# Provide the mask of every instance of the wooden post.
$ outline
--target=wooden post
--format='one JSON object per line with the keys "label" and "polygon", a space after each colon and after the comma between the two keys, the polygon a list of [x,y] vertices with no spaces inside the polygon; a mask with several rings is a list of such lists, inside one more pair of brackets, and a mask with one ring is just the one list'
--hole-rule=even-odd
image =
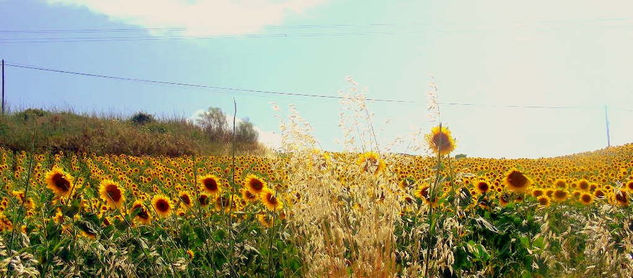
{"label": "wooden post", "polygon": [[2,113],[4,116],[5,110],[5,81],[4,68],[5,62],[4,64],[4,59],[2,59],[1,67],[2,77],[2,104],[1,102],[2,109]]}

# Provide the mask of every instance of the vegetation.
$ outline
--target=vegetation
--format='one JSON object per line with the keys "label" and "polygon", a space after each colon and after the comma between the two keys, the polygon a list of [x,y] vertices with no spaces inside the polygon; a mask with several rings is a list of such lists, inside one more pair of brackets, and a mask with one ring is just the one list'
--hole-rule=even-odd
{"label": "vegetation", "polygon": [[[167,156],[101,155],[80,153],[18,152],[0,148],[0,276],[159,277],[580,277],[633,277],[633,144],[562,157],[535,159],[484,159],[453,155],[456,144],[449,128],[439,124],[417,140],[425,141],[429,156],[402,155],[380,150],[362,98],[345,98],[349,103],[362,102],[344,111],[340,122],[346,136],[346,146],[360,145],[361,152],[350,147],[346,152],[333,153],[319,150],[317,141],[309,133],[310,127],[292,108],[288,119],[281,123],[282,152],[263,156],[249,155],[227,156],[189,155]],[[224,124],[214,110],[210,110],[203,130],[216,130]],[[38,114],[38,119],[51,117]]]}
{"label": "vegetation", "polygon": [[[79,115],[69,112],[52,112],[35,109],[29,109],[0,117],[0,147],[15,151],[30,151],[55,153],[60,152],[107,154],[158,155],[177,156],[181,155],[226,154],[231,152],[232,133],[224,121],[224,126],[218,127],[212,126],[204,116],[199,119],[200,126],[185,119],[155,119],[152,115],[140,112],[127,119]],[[237,126],[236,146],[239,153],[261,153],[266,149],[257,143],[257,134],[253,127],[243,123]],[[223,113],[218,109],[216,115],[225,118]],[[250,134],[250,137],[243,134]]]}

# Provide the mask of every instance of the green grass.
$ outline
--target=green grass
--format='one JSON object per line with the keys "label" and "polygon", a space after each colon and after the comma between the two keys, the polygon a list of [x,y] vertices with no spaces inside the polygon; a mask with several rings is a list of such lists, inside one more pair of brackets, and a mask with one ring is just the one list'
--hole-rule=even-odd
{"label": "green grass", "polygon": [[[28,109],[20,112],[15,112],[0,116],[0,146],[11,150],[18,151],[92,153],[97,154],[158,155],[174,156],[195,154],[200,155],[212,154],[216,155],[227,154],[231,152],[231,139],[210,139],[214,136],[206,133],[199,127],[183,118],[160,119],[142,124],[135,123],[121,117],[111,116],[81,115],[70,112],[47,111],[36,109]],[[259,144],[247,142],[236,142],[236,152],[243,154],[253,154],[265,152],[265,148]]]}

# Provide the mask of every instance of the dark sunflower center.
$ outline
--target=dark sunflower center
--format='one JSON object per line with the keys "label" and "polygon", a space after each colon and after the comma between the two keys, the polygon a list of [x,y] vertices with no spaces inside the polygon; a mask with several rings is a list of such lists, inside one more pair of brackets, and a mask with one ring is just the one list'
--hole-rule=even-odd
{"label": "dark sunflower center", "polygon": [[561,190],[554,192],[554,196],[559,199],[562,199],[566,197],[567,196],[567,192],[563,191],[559,191]]}
{"label": "dark sunflower center", "polygon": [[618,202],[622,203],[626,203],[627,201],[627,196],[625,192],[621,192],[617,194],[616,193],[615,197]]}
{"label": "dark sunflower center", "polygon": [[184,194],[180,196],[181,199],[184,204],[189,205],[191,204],[191,200],[189,196],[186,194]]}
{"label": "dark sunflower center", "polygon": [[55,173],[52,178],[52,180],[56,187],[63,191],[66,191],[70,190],[70,182],[60,173]]}
{"label": "dark sunflower center", "polygon": [[599,198],[603,198],[605,196],[603,192],[599,190],[595,192],[595,196]]}
{"label": "dark sunflower center", "polygon": [[443,132],[439,132],[441,133],[434,134],[432,139],[433,143],[437,148],[440,151],[444,151],[449,149],[451,145],[449,136],[445,133]]}
{"label": "dark sunflower center", "polygon": [[581,198],[582,201],[586,203],[589,203],[591,200],[591,196],[587,195],[582,195]]}
{"label": "dark sunflower center", "polygon": [[206,188],[211,191],[216,191],[218,188],[216,180],[211,178],[208,178],[203,181],[205,188]]}
{"label": "dark sunflower center", "polygon": [[427,187],[425,187],[421,190],[420,195],[423,197],[427,199],[428,199],[429,188]]}
{"label": "dark sunflower center", "polygon": [[246,198],[249,199],[254,199],[257,197],[249,191],[246,191],[245,194]]}
{"label": "dark sunflower center", "polygon": [[263,189],[263,184],[260,180],[256,179],[251,179],[250,182],[250,187],[255,190],[258,191]]}
{"label": "dark sunflower center", "polygon": [[538,197],[542,195],[543,195],[543,191],[539,190],[535,190],[534,192],[533,190],[533,195],[536,197]]}
{"label": "dark sunflower center", "polygon": [[198,202],[202,205],[205,206],[209,204],[209,200],[208,196],[204,195],[200,195],[198,198]]}
{"label": "dark sunflower center", "polygon": [[274,206],[276,206],[278,202],[278,201],[274,195],[272,194],[267,194],[267,199],[270,204]]}
{"label": "dark sunflower center", "polygon": [[545,198],[540,198],[539,200],[539,204],[543,205],[547,205],[548,204],[548,200]]}
{"label": "dark sunflower center", "polygon": [[484,192],[488,191],[489,187],[487,183],[482,182],[478,184],[478,187],[480,191]]}
{"label": "dark sunflower center", "polygon": [[115,202],[116,202],[120,201],[122,196],[121,193],[121,192],[117,185],[113,184],[110,184],[106,186],[106,192],[111,200]]}
{"label": "dark sunflower center", "polygon": [[580,182],[579,187],[580,188],[583,190],[587,190],[589,188],[589,184],[586,182]]}
{"label": "dark sunflower center", "polygon": [[517,171],[512,171],[508,176],[508,181],[511,186],[519,188],[526,186],[528,180],[527,179],[523,174]]}
{"label": "dark sunflower center", "polygon": [[156,202],[156,209],[161,212],[167,212],[169,209],[169,204],[166,200],[162,199],[161,199]]}

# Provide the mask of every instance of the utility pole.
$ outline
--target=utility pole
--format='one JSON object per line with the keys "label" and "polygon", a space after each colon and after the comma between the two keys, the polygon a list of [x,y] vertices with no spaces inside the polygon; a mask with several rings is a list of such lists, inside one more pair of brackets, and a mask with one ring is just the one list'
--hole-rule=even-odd
{"label": "utility pole", "polygon": [[608,109],[607,105],[604,106],[605,118],[606,128],[607,142],[607,146],[610,147],[610,135],[609,128],[608,113]]}
{"label": "utility pole", "polygon": [[2,77],[2,104],[1,102],[2,110],[2,115],[4,115],[5,111],[5,83],[4,66],[5,66],[4,59],[2,59],[1,67]]}

